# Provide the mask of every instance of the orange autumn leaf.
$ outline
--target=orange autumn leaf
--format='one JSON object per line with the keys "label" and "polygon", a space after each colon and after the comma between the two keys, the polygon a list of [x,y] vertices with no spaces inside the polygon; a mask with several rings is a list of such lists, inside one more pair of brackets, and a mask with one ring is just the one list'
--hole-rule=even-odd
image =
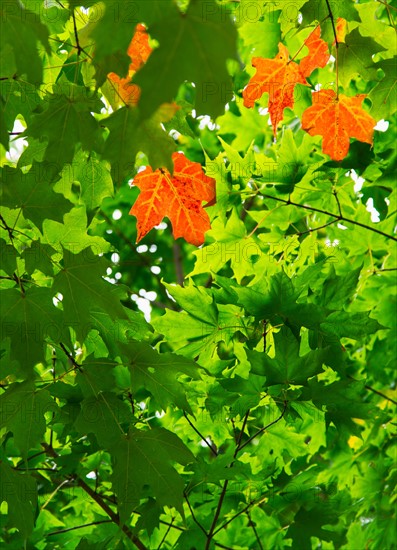
{"label": "orange autumn leaf", "polygon": [[273,132],[276,134],[278,124],[283,119],[283,112],[286,107],[292,108],[294,103],[293,96],[294,88],[297,83],[306,84],[306,80],[302,75],[299,69],[299,65],[293,61],[289,61],[289,56],[288,49],[281,43],[279,43],[279,54],[273,59],[266,59],[257,57],[252,59],[252,66],[257,69],[256,74],[252,77],[247,86],[243,91],[244,105],[249,108],[254,106],[256,100],[260,98],[266,91],[269,95],[269,101],[268,106],[270,118],[273,126]]}
{"label": "orange autumn leaf", "polygon": [[339,17],[337,20],[336,27],[336,38],[338,42],[338,43],[342,43],[345,41],[345,37],[347,32],[347,21],[343,18]]}
{"label": "orange autumn leaf", "polygon": [[131,60],[129,67],[128,75],[122,78],[115,73],[109,73],[108,78],[116,88],[118,94],[125,104],[130,105],[135,105],[138,103],[140,95],[140,88],[135,84],[131,83],[132,77],[147,60],[152,52],[152,49],[149,44],[149,37],[143,24],[138,24],[135,29],[135,32],[128,48],[127,53]]}
{"label": "orange autumn leaf", "polygon": [[304,111],[302,118],[302,128],[312,136],[317,135],[323,136],[322,150],[334,160],[339,161],[345,158],[348,153],[351,137],[366,143],[372,144],[374,129],[376,122],[361,106],[366,94],[360,94],[350,98],[340,93],[339,98],[333,90],[321,90],[312,94],[313,105]]}
{"label": "orange autumn leaf", "polygon": [[146,27],[142,24],[138,24],[135,29],[135,33],[128,48],[127,53],[131,59],[131,63],[129,68],[130,72],[135,72],[140,69],[143,64],[145,64],[149,57],[152,52],[152,49],[149,44],[149,37],[146,31]]}
{"label": "orange autumn leaf", "polygon": [[256,73],[250,80],[243,92],[244,105],[249,108],[253,107],[255,103],[266,91],[269,95],[268,107],[274,135],[276,135],[278,124],[283,118],[283,112],[286,107],[293,108],[294,102],[294,89],[296,84],[308,85],[306,78],[316,68],[325,66],[329,58],[328,46],[320,37],[320,27],[318,26],[309,36],[304,43],[309,49],[308,55],[302,59],[299,64],[289,59],[288,48],[279,42],[279,52],[275,58],[269,59],[257,57],[252,59],[252,66],[257,69]]}
{"label": "orange autumn leaf", "polygon": [[301,60],[299,66],[300,71],[303,76],[308,77],[317,68],[323,68],[327,64],[330,57],[328,46],[326,42],[320,38],[321,32],[320,26],[317,26],[313,32],[309,36],[306,40],[305,44],[309,50],[309,54]]}
{"label": "orange autumn leaf", "polygon": [[164,217],[168,217],[172,224],[174,238],[182,237],[191,244],[198,246],[204,243],[204,233],[211,228],[209,217],[202,205],[203,200],[207,202],[207,206],[215,201],[215,179],[205,175],[200,164],[187,159],[183,153],[173,153],[174,171],[172,176],[167,169],[161,168],[153,171],[151,167],[147,167],[134,178],[133,182],[141,191],[138,198],[129,213],[137,217],[137,243],[141,240],[150,230],[161,222]]}

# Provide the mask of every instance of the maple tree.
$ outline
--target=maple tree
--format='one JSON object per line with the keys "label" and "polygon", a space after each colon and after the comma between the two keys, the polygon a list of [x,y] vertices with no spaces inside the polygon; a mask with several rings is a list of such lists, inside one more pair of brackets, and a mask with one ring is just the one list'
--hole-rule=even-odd
{"label": "maple tree", "polygon": [[251,550],[295,548],[299,550],[391,550],[397,547],[396,520],[396,291],[396,8],[394,0],[265,2],[261,0],[136,0],[132,2],[78,0],[48,2],[11,0],[1,5],[0,62],[0,156],[0,547],[34,549]]}

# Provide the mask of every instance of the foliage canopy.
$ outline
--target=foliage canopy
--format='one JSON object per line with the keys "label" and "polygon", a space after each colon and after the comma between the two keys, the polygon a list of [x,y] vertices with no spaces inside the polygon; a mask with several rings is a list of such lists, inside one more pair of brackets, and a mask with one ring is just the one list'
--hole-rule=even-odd
{"label": "foliage canopy", "polygon": [[10,0],[1,4],[0,96],[1,204],[0,208],[1,302],[0,373],[0,543],[11,549],[92,549],[259,550],[263,549],[390,550],[397,547],[396,520],[395,360],[396,302],[396,0],[297,0],[293,2],[192,0],[64,1]]}

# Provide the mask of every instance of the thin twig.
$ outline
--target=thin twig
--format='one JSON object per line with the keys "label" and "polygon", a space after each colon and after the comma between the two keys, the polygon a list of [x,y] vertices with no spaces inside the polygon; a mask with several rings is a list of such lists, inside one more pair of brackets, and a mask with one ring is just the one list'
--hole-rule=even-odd
{"label": "thin twig", "polygon": [[186,492],[184,492],[184,497],[187,503],[189,509],[192,516],[192,519],[205,535],[207,538],[208,536],[208,535],[205,529],[197,519],[192,508],[190,503]]}
{"label": "thin twig", "polygon": [[187,415],[185,411],[183,411],[183,414],[187,421],[194,431],[198,434],[202,441],[204,441],[211,451],[215,456],[218,456],[218,452],[217,451],[207,440],[199,431],[190,420]]}
{"label": "thin twig", "polygon": [[[368,390],[374,393],[391,402],[396,405],[397,405],[397,401],[389,397],[385,394],[368,385],[363,386]],[[356,380],[355,378],[350,375],[348,375],[348,378],[356,382],[358,382],[361,380]]]}
{"label": "thin twig", "polygon": [[238,451],[240,451],[254,439],[260,435],[270,427],[275,424],[279,422],[283,417],[286,411],[288,402],[285,399],[284,403],[284,407],[282,412],[280,416],[269,424],[264,427],[263,427],[257,431],[257,432],[241,445],[239,447]]}
{"label": "thin twig", "polygon": [[262,545],[257,531],[255,526],[253,522],[249,511],[247,509],[246,514],[249,520],[249,524],[253,531],[258,544],[258,548],[259,550],[263,550],[263,546]]}
{"label": "thin twig", "polygon": [[326,227],[334,224],[338,222],[339,220],[337,219],[335,219],[331,221],[318,227],[307,229],[309,230],[303,231],[298,231],[296,234],[299,236],[301,236],[305,234],[312,233],[312,232],[320,230]]}
{"label": "thin twig", "polygon": [[[216,526],[227,490],[229,482],[227,478],[224,482],[220,497],[218,503],[210,529],[208,534],[206,543],[205,550],[209,550]],[[235,460],[240,449],[241,442],[248,419],[250,412],[249,408],[244,417],[243,424],[238,438],[233,456],[233,459],[228,468],[232,468]]]}
{"label": "thin twig", "polygon": [[82,368],[75,360],[71,353],[69,352],[68,351],[62,342],[61,341],[59,345],[64,352],[65,354],[71,362],[73,364],[74,368],[80,371],[82,370]]}
{"label": "thin twig", "polygon": [[397,237],[392,236],[387,234],[382,231],[370,226],[361,223],[355,220],[342,216],[317,208],[293,202],[289,200],[284,199],[265,194],[260,194],[265,198],[272,199],[276,201],[284,203],[284,204],[293,206],[315,212],[330,216],[336,219],[336,221],[342,221],[356,225],[368,230],[372,231],[385,237],[392,240],[397,242]]}
{"label": "thin twig", "polygon": [[51,536],[65,533],[70,531],[79,529],[91,526],[96,525],[107,523],[112,523],[112,520],[102,520],[98,521],[95,521],[90,523],[72,527],[52,532],[47,534],[46,536]]}
{"label": "thin twig", "polygon": [[242,509],[233,516],[230,518],[214,531],[214,536],[219,532],[225,528],[236,519],[236,518],[245,513],[253,506],[255,505],[256,506],[260,504],[265,500],[266,500],[267,496],[263,496],[257,501],[252,501]]}
{"label": "thin twig", "polygon": [[168,525],[168,528],[165,533],[161,541],[160,542],[157,550],[161,550],[161,548],[167,537],[172,527],[172,524],[174,521],[174,517],[173,519],[172,517],[171,524]]}
{"label": "thin twig", "polygon": [[336,54],[335,58],[336,74],[336,95],[338,99],[339,82],[338,84],[339,79],[338,72],[338,54],[339,44],[338,40],[337,35],[334,18],[329,1],[330,0],[325,0],[327,5],[332,26],[335,40]]}
{"label": "thin twig", "polygon": [[72,13],[73,24],[74,30],[74,34],[76,42],[77,54],[77,56],[81,55],[79,54],[85,51],[83,49],[80,45],[78,35],[76,20],[75,15],[75,10],[73,10]]}

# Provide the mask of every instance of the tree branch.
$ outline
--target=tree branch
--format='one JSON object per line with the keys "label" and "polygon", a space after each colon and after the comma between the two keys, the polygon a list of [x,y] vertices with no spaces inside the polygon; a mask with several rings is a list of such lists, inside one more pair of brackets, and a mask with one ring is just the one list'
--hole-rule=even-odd
{"label": "tree branch", "polygon": [[348,218],[317,208],[297,203],[277,197],[265,194],[260,194],[265,198],[272,199],[276,201],[281,202],[287,205],[291,205],[300,208],[319,213],[335,218],[335,221],[343,221],[363,228],[372,231],[385,237],[392,240],[397,242],[397,237],[392,236],[385,233],[375,228],[361,223],[355,220]]}
{"label": "tree branch", "polygon": [[75,11],[73,8],[72,15],[73,22],[75,41],[76,39],[77,56],[81,55],[79,54],[85,51],[83,49],[80,45],[78,35],[76,20],[75,15]]}
{"label": "tree branch", "polygon": [[[397,401],[389,397],[385,394],[368,385],[363,386],[368,390],[380,396],[386,400],[396,405],[397,405]],[[356,379],[350,375],[347,375],[349,379],[350,379],[356,382],[361,381]]]}
{"label": "tree branch", "polygon": [[[96,502],[109,517],[111,521],[120,527],[123,532],[135,545],[140,550],[149,550],[131,530],[127,525],[121,523],[118,514],[113,511],[103,499],[102,496],[97,493],[82,479],[76,475],[67,476],[68,479],[73,480]],[[42,445],[48,455],[54,458],[58,458],[59,456],[57,452],[51,447],[47,443],[43,442]]]}
{"label": "tree branch", "polygon": [[191,514],[193,520],[205,535],[207,538],[208,536],[208,535],[205,529],[197,519],[192,508],[190,503],[186,492],[184,492],[184,497],[186,501]]}
{"label": "tree branch", "polygon": [[107,523],[112,523],[112,520],[99,520],[101,521],[96,521],[86,524],[76,526],[56,531],[50,533],[45,536],[51,536],[65,533],[70,531],[75,530],[82,528],[88,527],[93,525],[97,525]]}
{"label": "tree branch", "polygon": [[283,417],[286,411],[288,402],[284,399],[284,407],[282,412],[280,416],[269,424],[257,431],[257,432],[241,445],[239,446],[238,451],[239,452],[240,451],[254,439],[260,435],[269,428],[273,425],[279,422]]}
{"label": "tree branch", "polygon": [[335,40],[335,47],[336,53],[335,57],[336,77],[336,95],[338,99],[339,81],[338,67],[339,55],[339,44],[337,36],[336,28],[334,18],[329,1],[330,0],[325,0],[328,8],[329,15],[331,22],[334,36]]}
{"label": "tree branch", "polygon": [[[210,529],[210,530],[207,536],[207,540],[205,550],[209,550],[216,526],[227,490],[229,482],[227,478],[224,482],[220,497],[218,503]],[[250,408],[246,413],[244,418],[242,427],[238,438],[233,456],[233,459],[228,468],[232,468],[235,460],[240,449],[241,442],[248,419],[250,412]]]}
{"label": "tree branch", "polygon": [[214,455],[217,456],[218,456],[218,452],[217,451],[207,440],[199,431],[190,420],[187,415],[185,411],[183,411],[183,414],[189,424],[192,428],[206,444]]}
{"label": "tree branch", "polygon": [[181,252],[181,248],[179,244],[180,243],[174,242],[173,245],[173,252],[174,264],[175,268],[176,280],[180,286],[184,287],[183,259]]}

